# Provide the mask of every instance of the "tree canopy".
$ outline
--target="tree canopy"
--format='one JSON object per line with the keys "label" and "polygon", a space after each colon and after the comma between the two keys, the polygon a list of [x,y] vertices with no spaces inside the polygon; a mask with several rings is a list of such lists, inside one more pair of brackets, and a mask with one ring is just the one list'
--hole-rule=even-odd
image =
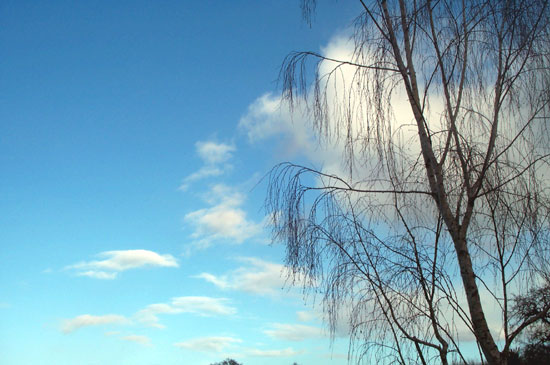
{"label": "tree canopy", "polygon": [[230,358],[228,358],[220,362],[219,362],[211,364],[212,365],[242,365],[242,364],[237,362],[237,361]]}

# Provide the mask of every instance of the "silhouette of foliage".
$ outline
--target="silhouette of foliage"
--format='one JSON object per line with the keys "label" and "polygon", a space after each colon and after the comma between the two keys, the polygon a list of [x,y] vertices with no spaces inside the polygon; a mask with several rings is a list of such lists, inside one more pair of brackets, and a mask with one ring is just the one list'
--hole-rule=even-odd
{"label": "silhouette of foliage", "polygon": [[210,364],[212,365],[242,365],[242,364],[233,359],[228,358],[220,362]]}

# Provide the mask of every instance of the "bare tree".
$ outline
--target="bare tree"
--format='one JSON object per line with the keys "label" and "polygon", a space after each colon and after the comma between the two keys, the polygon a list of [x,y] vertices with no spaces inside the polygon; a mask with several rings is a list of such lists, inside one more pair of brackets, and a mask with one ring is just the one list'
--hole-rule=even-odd
{"label": "bare tree", "polygon": [[[266,206],[273,219],[273,240],[286,242],[287,264],[295,275],[310,277],[307,288],[322,292],[332,331],[343,309],[348,309],[351,332],[351,354],[359,358],[399,364],[469,362],[461,344],[471,338],[478,344],[480,360],[493,364],[505,364],[516,337],[549,313],[550,304],[540,308],[538,315],[512,320],[511,301],[550,283],[550,202],[548,177],[550,157],[548,126],[550,106],[550,8],[546,0],[426,0],[360,1],[363,11],[357,19],[351,39],[354,49],[349,58],[337,59],[314,52],[291,53],[282,67],[283,94],[293,109],[298,104],[305,104],[321,143],[344,143],[345,174],[285,163],[272,169]],[[304,15],[309,17],[315,8],[315,1],[303,0]],[[403,122],[403,111],[395,107],[405,99],[411,118]],[[307,80],[309,60],[316,63],[314,80]]]}
{"label": "bare tree", "polygon": [[521,352],[521,357],[525,364],[545,364],[550,362],[550,313],[545,308],[550,305],[550,286],[545,286],[531,292],[524,296],[519,296],[515,298],[512,308],[512,320],[519,322],[525,322],[531,319],[535,318],[534,323],[522,334],[523,340]]}

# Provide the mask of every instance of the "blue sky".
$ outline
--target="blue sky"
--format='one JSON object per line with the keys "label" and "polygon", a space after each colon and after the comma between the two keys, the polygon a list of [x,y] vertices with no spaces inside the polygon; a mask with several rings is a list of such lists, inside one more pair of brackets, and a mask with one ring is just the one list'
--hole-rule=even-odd
{"label": "blue sky", "polygon": [[305,120],[293,118],[280,106],[276,80],[282,60],[293,49],[338,53],[346,48],[341,39],[360,10],[358,2],[320,1],[312,28],[302,20],[298,1],[5,1],[0,2],[0,245],[0,363],[7,365],[44,364],[207,364],[231,356],[246,364],[346,364],[347,341],[344,328],[331,346],[317,308],[305,304],[300,290],[286,286],[281,275],[284,246],[270,244],[262,207],[266,186],[257,182],[274,164],[287,160],[336,165],[329,152],[317,150]]}

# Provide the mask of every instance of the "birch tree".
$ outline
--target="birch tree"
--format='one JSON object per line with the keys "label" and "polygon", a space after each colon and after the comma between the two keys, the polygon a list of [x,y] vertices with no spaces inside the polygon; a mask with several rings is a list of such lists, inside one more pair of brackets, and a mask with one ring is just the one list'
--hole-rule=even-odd
{"label": "birch tree", "polygon": [[[549,314],[548,303],[535,315],[516,319],[511,310],[514,299],[550,285],[549,119],[550,87],[550,14],[548,0],[465,0],[359,1],[363,11],[356,20],[351,40],[355,51],[346,59],[335,59],[318,52],[295,52],[286,57],[281,72],[283,94],[293,111],[304,105],[321,144],[339,143],[346,146],[341,160],[346,172],[337,174],[322,168],[284,163],[271,170],[266,206],[273,219],[273,239],[286,243],[286,262],[294,275],[309,277],[305,288],[322,294],[325,311],[333,331],[342,312],[348,313],[351,341],[350,359],[400,364],[469,362],[472,354],[465,354],[463,344],[472,339],[477,345],[481,362],[505,365],[516,338]],[[315,1],[303,0],[302,8],[307,18],[315,11]],[[406,102],[409,120],[398,119],[404,112],[395,107]],[[309,80],[311,62],[316,75]]]}

